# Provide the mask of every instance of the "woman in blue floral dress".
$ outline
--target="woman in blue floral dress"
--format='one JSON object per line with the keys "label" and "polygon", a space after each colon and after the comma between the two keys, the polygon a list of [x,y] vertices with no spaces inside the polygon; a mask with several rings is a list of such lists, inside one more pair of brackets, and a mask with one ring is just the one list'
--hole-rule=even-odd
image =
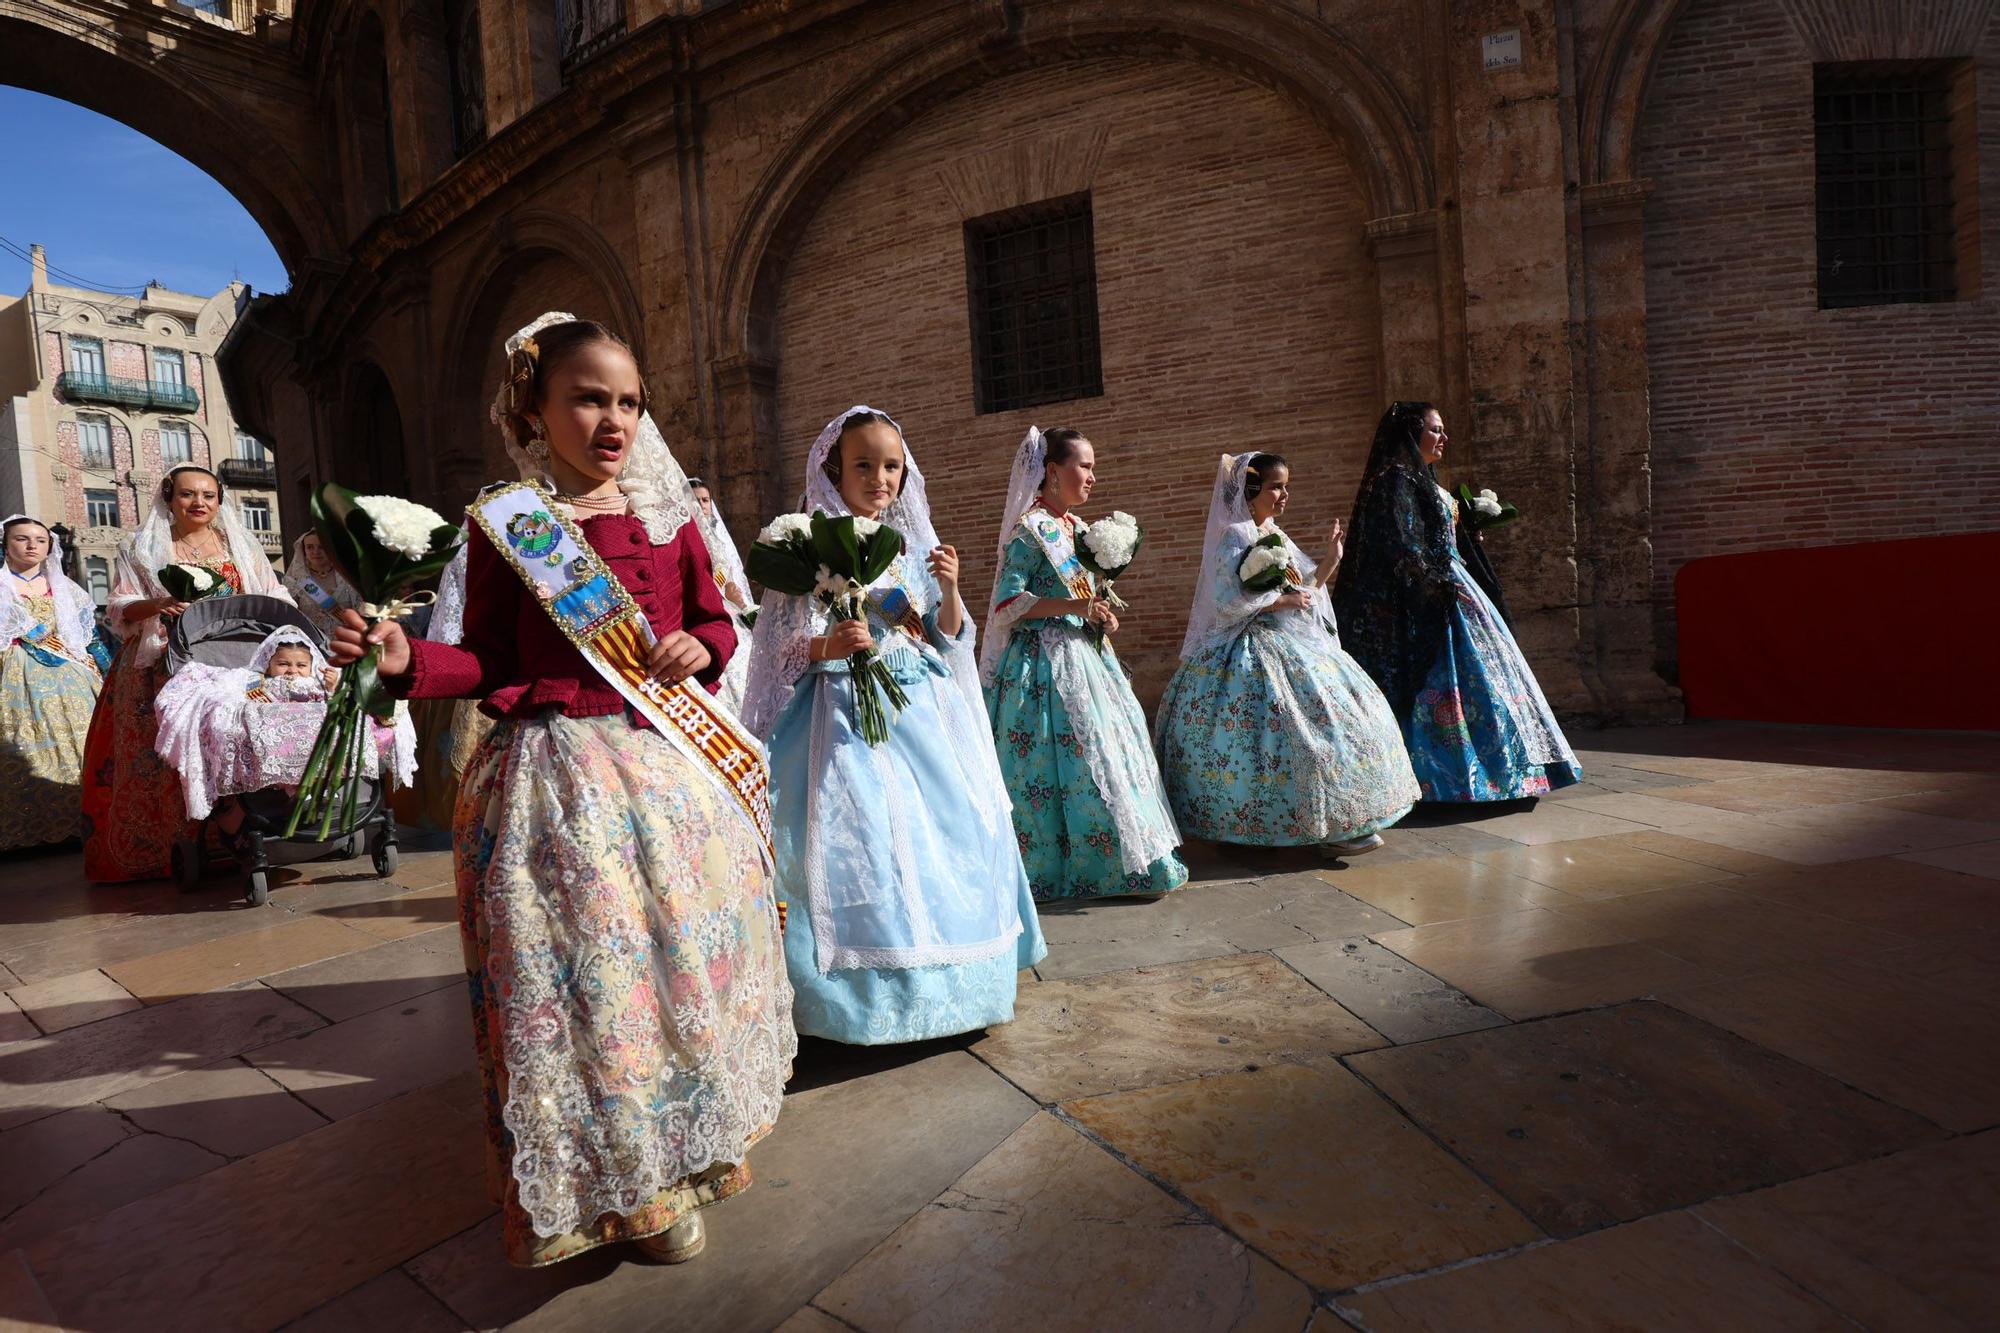
{"label": "woman in blue floral dress", "polygon": [[1076,430],[1030,428],[1017,453],[999,543],[997,576],[980,663],[989,717],[1013,808],[1013,825],[1034,898],[1039,901],[1125,895],[1157,895],[1183,886],[1189,873],[1175,851],[1181,839],[1165,800],[1144,717],[1109,640],[1119,621],[1076,556],[1086,525],[1073,508],[1087,500],[1094,485],[1094,447]]}
{"label": "woman in blue floral dress", "polygon": [[[1222,456],[1204,542],[1202,582],[1196,589],[1180,665],[1163,696],[1158,721],[1162,767],[1173,811],[1184,833],[1213,840],[1263,846],[1321,845],[1333,854],[1354,855],[1380,847],[1379,831],[1401,819],[1419,794],[1393,715],[1372,680],[1341,648],[1323,585],[1343,555],[1341,531],[1335,526],[1325,567],[1316,566],[1276,524],[1288,501],[1289,469],[1278,455],[1245,453]],[[1282,591],[1246,589],[1242,569],[1254,546],[1260,562],[1283,569]]]}
{"label": "woman in blue floral dress", "polygon": [[1466,566],[1454,537],[1458,502],[1435,481],[1434,469],[1448,441],[1439,412],[1428,402],[1396,402],[1380,422],[1352,515],[1354,555],[1340,570],[1333,596],[1349,648],[1379,685],[1400,722],[1425,800],[1456,803],[1500,801],[1536,796],[1579,780],[1581,768],[1503,616]]}

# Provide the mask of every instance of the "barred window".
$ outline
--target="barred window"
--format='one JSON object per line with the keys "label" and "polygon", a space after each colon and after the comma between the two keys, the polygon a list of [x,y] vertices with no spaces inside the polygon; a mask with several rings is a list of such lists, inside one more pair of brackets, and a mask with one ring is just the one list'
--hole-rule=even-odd
{"label": "barred window", "polygon": [[1049,201],[969,221],[965,225],[976,412],[991,413],[1103,394],[1099,344],[1092,208],[1088,193]]}
{"label": "barred window", "polygon": [[1815,68],[1816,192],[1820,308],[1945,301],[1958,297],[1958,223],[1955,216],[1952,119],[1953,67],[1940,61],[1821,65]]}

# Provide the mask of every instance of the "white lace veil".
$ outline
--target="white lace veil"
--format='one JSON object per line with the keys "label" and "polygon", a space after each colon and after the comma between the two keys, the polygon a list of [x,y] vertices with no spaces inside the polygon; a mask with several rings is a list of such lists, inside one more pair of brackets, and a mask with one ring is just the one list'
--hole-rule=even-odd
{"label": "white lace veil", "polygon": [[[1011,468],[1007,495],[998,534],[994,567],[994,592],[989,596],[987,638],[981,647],[979,666],[982,681],[990,684],[1004,655],[1012,623],[1021,617],[1004,615],[999,605],[1000,574],[1006,563],[1007,552],[1022,517],[1038,501],[1046,473],[1047,448],[1039,427],[1031,425],[1017,449]],[[1026,595],[1020,600],[1031,605],[1035,598]]]}
{"label": "white lace veil", "polygon": [[314,673],[326,671],[329,665],[312,635],[293,625],[282,625],[265,637],[251,658],[248,669],[260,677],[266,673],[271,659],[279,648],[295,646],[306,648],[310,654]]}
{"label": "white lace veil", "polygon": [[[44,528],[51,545],[40,571],[46,577],[56,610],[56,635],[62,654],[80,663],[95,665],[88,651],[96,631],[95,606],[89,594],[62,571],[62,545],[53,530],[31,516],[17,513],[0,520],[0,529],[23,518]],[[0,648],[8,647],[32,631],[38,622],[21,597],[19,580],[10,576],[0,577],[0,581]]]}
{"label": "white lace veil", "polygon": [[[669,543],[698,512],[685,474],[648,412],[642,412],[633,446],[617,481],[634,515],[641,520],[653,545]],[[428,639],[455,644],[461,638],[465,597],[466,557],[464,544],[441,578]],[[505,450],[516,467],[519,480],[539,483],[554,489],[546,446],[520,446],[506,423],[509,383],[505,375],[488,417],[501,432]],[[556,325],[577,322],[575,314],[550,310],[528,323],[507,339],[503,347],[510,366],[513,358],[540,332]]]}
{"label": "white lace veil", "polygon": [[[127,609],[139,601],[167,596],[156,572],[176,560],[170,507],[159,486],[155,488],[148,518],[121,549],[106,619],[113,631],[127,638],[141,636],[135,663],[143,668],[157,661],[165,646],[165,634],[157,615],[136,621],[127,616]],[[295,600],[237,512],[236,502],[224,494],[211,527],[223,542],[225,554],[243,581],[242,593],[270,595],[290,603]],[[207,468],[184,464],[169,470],[161,485],[178,473],[191,470],[214,476]]]}
{"label": "white lace veil", "polygon": [[[1245,495],[1248,466],[1255,455],[1255,451],[1221,455],[1205,529],[1202,559],[1180,656],[1186,660],[1219,637],[1231,636],[1283,594],[1280,590],[1254,594],[1242,588],[1236,566],[1246,550],[1261,535]],[[1313,612],[1283,615],[1273,624],[1288,632],[1327,633],[1335,624],[1328,593],[1315,582],[1316,563],[1286,535],[1286,547],[1303,583],[1296,591],[1308,592],[1315,604]]]}

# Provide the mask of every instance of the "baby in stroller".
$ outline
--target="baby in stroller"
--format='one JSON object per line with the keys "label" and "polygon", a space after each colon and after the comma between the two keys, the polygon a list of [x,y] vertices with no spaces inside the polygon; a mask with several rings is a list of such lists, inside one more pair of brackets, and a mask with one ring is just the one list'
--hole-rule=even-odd
{"label": "baby in stroller", "polygon": [[[324,658],[316,634],[296,609],[275,599],[247,596],[195,603],[172,629],[168,658],[170,677],[156,699],[159,755],[180,776],[189,816],[217,828],[257,879],[263,860],[261,843],[281,829],[325,716],[327,699],[336,676]],[[400,785],[412,782],[416,767],[416,737],[405,709],[399,705],[394,725],[376,725],[375,745],[365,748],[363,777],[372,790],[365,824],[382,812],[374,791],[386,779]],[[340,839],[357,830],[341,829]]]}

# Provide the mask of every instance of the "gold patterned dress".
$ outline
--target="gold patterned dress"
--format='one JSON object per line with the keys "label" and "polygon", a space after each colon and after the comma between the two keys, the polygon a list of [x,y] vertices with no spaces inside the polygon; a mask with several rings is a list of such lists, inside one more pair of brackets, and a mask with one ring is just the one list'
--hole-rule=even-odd
{"label": "gold patterned dress", "polygon": [[85,741],[101,683],[95,667],[68,655],[69,647],[60,641],[56,601],[45,595],[20,597],[21,604],[46,634],[33,640],[19,639],[0,651],[0,787],[9,797],[0,807],[0,851],[64,842],[79,837],[82,831],[81,788]]}

